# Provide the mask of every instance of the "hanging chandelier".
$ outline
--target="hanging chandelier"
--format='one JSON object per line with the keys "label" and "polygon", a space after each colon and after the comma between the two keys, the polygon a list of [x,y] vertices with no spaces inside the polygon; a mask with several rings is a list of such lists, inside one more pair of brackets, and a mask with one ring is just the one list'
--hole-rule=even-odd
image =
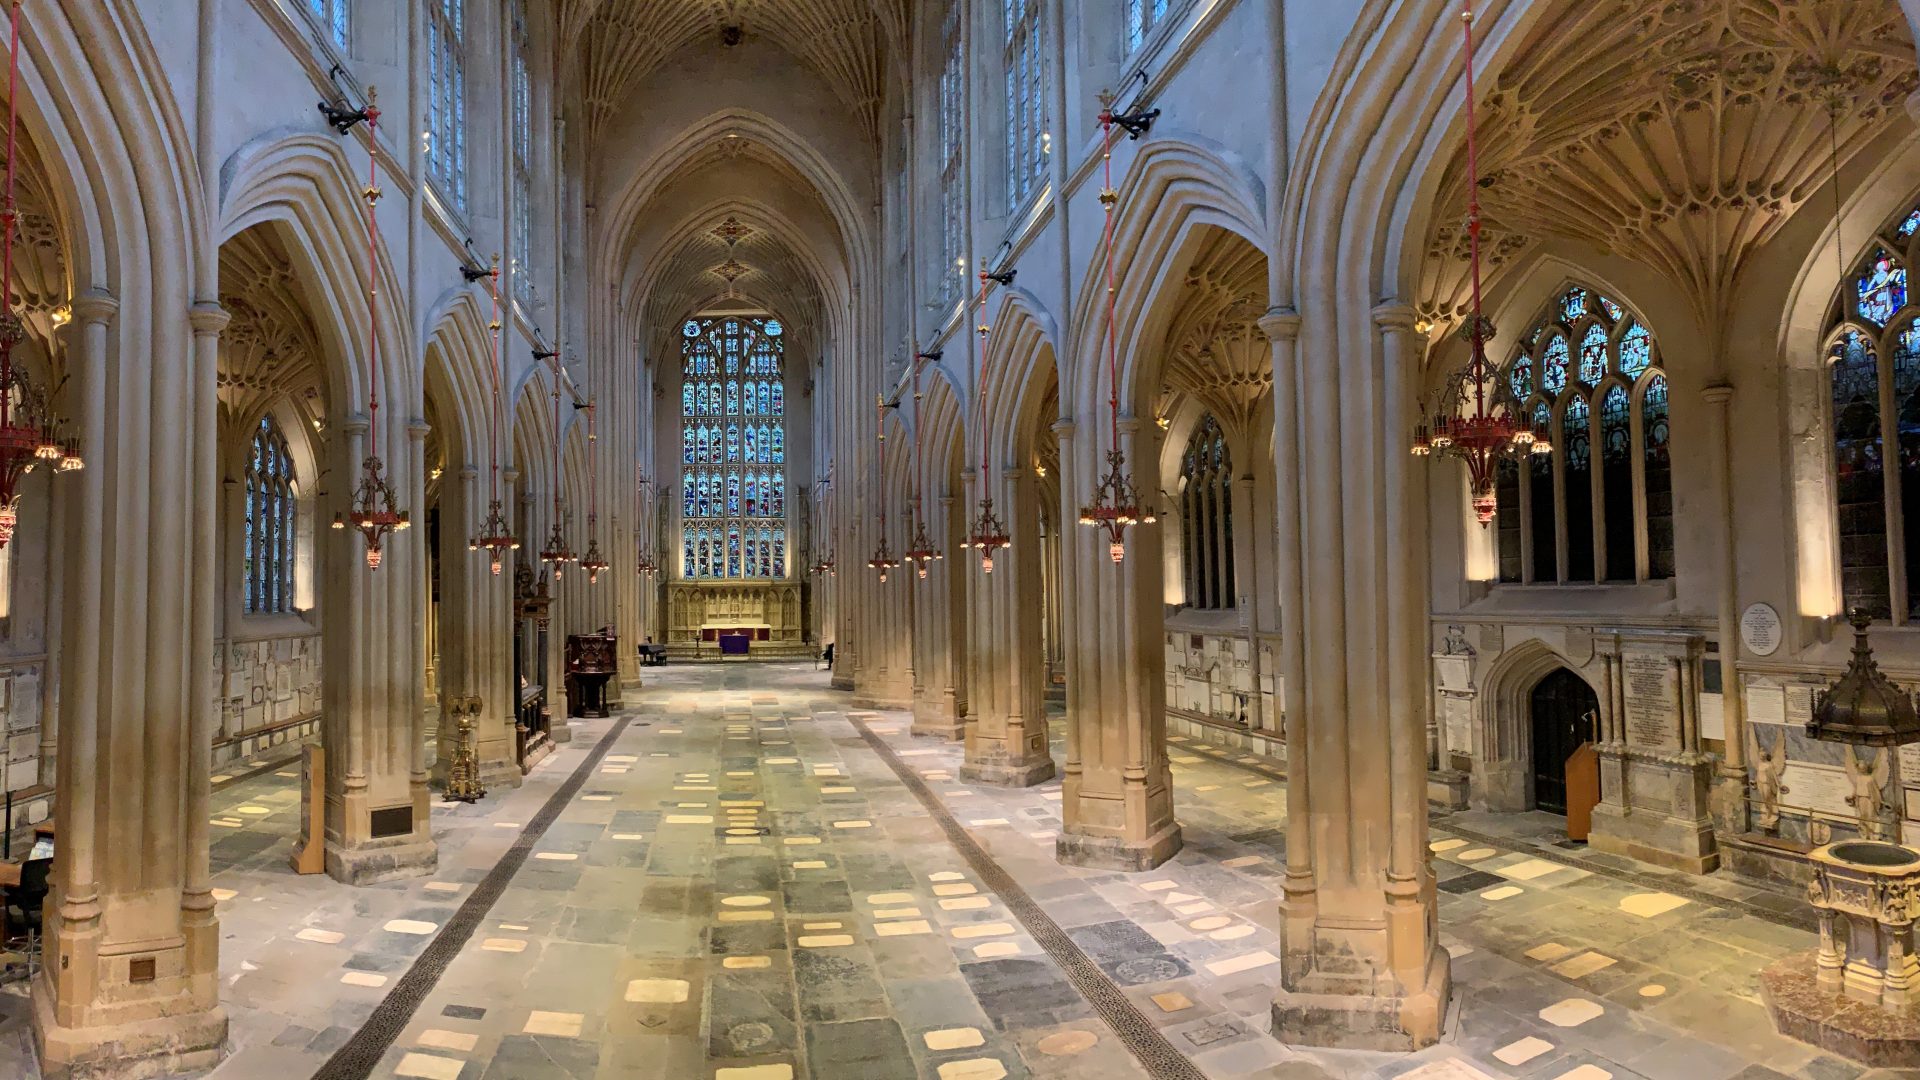
{"label": "hanging chandelier", "polygon": [[876,463],[876,503],[879,508],[875,515],[879,530],[878,544],[868,561],[868,567],[878,570],[880,583],[885,583],[888,579],[889,571],[901,565],[890,549],[887,540],[887,521],[884,508],[885,504],[884,486],[886,481],[884,459],[885,440],[884,425],[885,402],[883,397],[876,396],[876,411],[877,454]]}
{"label": "hanging chandelier", "polygon": [[498,577],[502,572],[505,553],[519,548],[520,544],[504,517],[498,482],[498,435],[501,407],[500,378],[502,325],[498,285],[500,270],[500,256],[495,253],[488,276],[488,289],[492,304],[492,317],[489,324],[493,348],[492,363],[489,370],[491,393],[489,420],[489,450],[490,454],[489,511],[478,532],[469,542],[470,550],[486,550],[492,574]]}
{"label": "hanging chandelier", "polygon": [[928,533],[922,514],[922,479],[920,471],[920,450],[923,414],[922,405],[923,401],[919,383],[920,367],[925,357],[915,356],[912,370],[912,389],[914,405],[914,434],[911,459],[911,469],[914,487],[910,505],[913,530],[904,558],[914,565],[918,579],[928,578],[929,563],[943,559],[943,554],[934,544]]}
{"label": "hanging chandelier", "polygon": [[1473,13],[1470,6],[1461,13],[1465,47],[1468,197],[1467,222],[1471,271],[1471,314],[1457,334],[1470,345],[1471,355],[1465,367],[1450,373],[1417,423],[1410,450],[1416,455],[1458,458],[1467,465],[1472,507],[1483,528],[1493,522],[1497,508],[1496,480],[1499,463],[1513,456],[1552,452],[1550,432],[1520,419],[1516,402],[1486,354],[1486,345],[1496,332],[1491,320],[1483,314],[1482,298],[1481,229],[1474,67]]}
{"label": "hanging chandelier", "polygon": [[10,541],[17,524],[21,480],[35,467],[61,472],[80,469],[84,464],[75,438],[64,435],[64,420],[56,413],[54,397],[58,384],[36,384],[22,367],[14,365],[14,350],[27,338],[23,317],[13,309],[14,283],[13,240],[21,219],[15,199],[18,117],[17,113],[20,0],[14,0],[10,8],[8,117],[4,204],[0,209],[0,303],[6,306],[0,314],[0,548]]}
{"label": "hanging chandelier", "polygon": [[990,275],[984,271],[979,274],[980,285],[976,305],[978,317],[972,342],[976,409],[979,413],[980,438],[982,454],[979,481],[981,496],[978,514],[970,524],[961,546],[978,551],[983,574],[992,574],[995,552],[1010,547],[1011,539],[1004,524],[994,509],[989,465],[988,420],[984,400],[984,358],[989,327],[985,320],[985,305],[990,285]]}
{"label": "hanging chandelier", "polygon": [[384,466],[378,454],[379,354],[377,259],[378,236],[375,207],[382,194],[378,184],[377,122],[381,112],[376,106],[376,91],[370,87],[365,112],[369,141],[369,181],[362,194],[366,204],[365,217],[368,257],[369,366],[368,391],[368,452],[345,514],[337,513],[332,524],[335,529],[351,527],[361,533],[366,545],[365,562],[370,571],[378,571],[383,559],[382,543],[387,535],[410,528],[410,512],[398,508],[395,489],[384,474]]}
{"label": "hanging chandelier", "polygon": [[1152,509],[1144,505],[1126,464],[1118,430],[1119,398],[1117,375],[1117,357],[1114,266],[1114,211],[1119,197],[1111,179],[1111,153],[1115,120],[1112,95],[1103,93],[1101,114],[1103,186],[1098,196],[1104,212],[1104,270],[1106,294],[1105,315],[1108,366],[1111,446],[1106,455],[1107,471],[1096,488],[1094,501],[1080,508],[1079,524],[1100,529],[1108,538],[1110,559],[1117,565],[1125,559],[1125,532],[1131,525],[1149,525],[1157,521]]}
{"label": "hanging chandelier", "polygon": [[579,565],[587,574],[589,584],[597,584],[598,575],[609,567],[609,563],[601,554],[597,545],[597,477],[594,462],[593,447],[597,440],[595,404],[590,400],[585,407],[588,424],[588,456],[587,468],[589,483],[589,512],[587,516],[589,541],[586,551],[579,561]]}
{"label": "hanging chandelier", "polygon": [[560,410],[562,369],[557,350],[546,355],[552,366],[554,378],[552,394],[553,406],[553,461],[551,479],[553,486],[553,516],[551,533],[538,557],[550,567],[555,583],[562,579],[566,564],[577,561],[577,557],[567,544],[562,525],[560,430]]}

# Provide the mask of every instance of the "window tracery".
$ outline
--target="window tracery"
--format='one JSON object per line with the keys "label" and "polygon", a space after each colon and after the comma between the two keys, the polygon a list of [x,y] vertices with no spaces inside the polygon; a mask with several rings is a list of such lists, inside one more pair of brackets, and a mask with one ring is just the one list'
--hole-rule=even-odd
{"label": "window tracery", "polygon": [[465,0],[428,0],[428,51],[427,160],[428,173],[456,211],[464,213],[467,203],[466,126],[465,99],[466,76]]}
{"label": "window tracery", "polygon": [[345,49],[349,43],[349,0],[304,0],[307,12],[334,45]]}
{"label": "window tracery", "polygon": [[262,418],[252,440],[244,484],[244,515],[242,525],[243,609],[246,614],[284,614],[293,611],[296,496],[294,472],[287,439],[270,416]]}
{"label": "window tracery", "polygon": [[1006,108],[1005,123],[1009,210],[1016,209],[1042,184],[1045,160],[1045,70],[1040,0],[1004,0],[1005,35],[1003,57]]}
{"label": "window tracery", "polygon": [[1216,418],[1208,413],[1190,437],[1181,463],[1181,545],[1188,607],[1210,610],[1232,609],[1235,605],[1232,469],[1230,453],[1223,431]]}
{"label": "window tracery", "polygon": [[942,66],[938,84],[939,101],[939,199],[941,264],[938,277],[938,296],[949,301],[957,295],[957,284],[962,276],[957,269],[963,256],[962,169],[961,144],[965,97],[960,25],[960,2],[948,3],[942,30]]}
{"label": "window tracery", "polygon": [[1501,583],[1557,583],[1632,582],[1672,578],[1674,569],[1667,385],[1654,336],[1618,302],[1577,285],[1557,297],[1502,372],[1514,405],[1540,430],[1555,432],[1552,452],[1501,465],[1496,477],[1498,570]]}
{"label": "window tracery", "polygon": [[1181,6],[1182,0],[1126,0],[1125,49],[1130,54],[1141,48],[1156,29],[1165,24],[1171,15]]}
{"label": "window tracery", "polygon": [[1845,608],[1864,607],[1874,619],[1920,620],[1920,538],[1920,461],[1920,308],[1909,296],[1908,275],[1920,226],[1920,207],[1896,218],[1870,243],[1842,287],[1826,339],[1830,436],[1842,596]]}
{"label": "window tracery", "polygon": [[785,577],[786,566],[784,402],[782,394],[784,327],[772,318],[729,316],[691,319],[682,328],[683,372],[683,578]]}
{"label": "window tracery", "polygon": [[533,123],[530,63],[531,48],[524,0],[515,0],[512,11],[511,101],[512,235],[512,274],[514,295],[526,301],[533,280],[531,262],[532,234],[532,143]]}

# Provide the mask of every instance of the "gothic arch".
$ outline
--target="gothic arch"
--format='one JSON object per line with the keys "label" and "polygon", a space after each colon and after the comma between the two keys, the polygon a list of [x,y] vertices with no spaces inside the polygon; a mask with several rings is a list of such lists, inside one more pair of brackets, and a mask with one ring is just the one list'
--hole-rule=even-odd
{"label": "gothic arch", "polygon": [[1601,689],[1582,665],[1576,664],[1540,639],[1532,638],[1504,649],[1483,672],[1475,704],[1475,769],[1472,779],[1471,797],[1476,808],[1500,811],[1524,811],[1532,808],[1533,761],[1529,695],[1544,677],[1562,667],[1577,674],[1600,696]]}
{"label": "gothic arch", "polygon": [[977,428],[980,421],[979,410],[986,410],[989,443],[1004,467],[1016,467],[1033,453],[1042,403],[1051,388],[1064,383],[1058,365],[1058,329],[1052,316],[1032,293],[1021,287],[1007,287],[992,320],[983,362],[985,385],[976,389],[969,421]]}
{"label": "gothic arch", "polygon": [[[1147,405],[1158,392],[1162,370],[1161,347],[1181,278],[1200,250],[1210,225],[1235,235],[1263,254],[1268,252],[1264,196],[1258,180],[1236,155],[1205,138],[1158,136],[1145,143],[1119,183],[1119,200],[1113,225],[1115,333],[1122,416],[1144,417]],[[1062,404],[1081,422],[1105,412],[1107,351],[1105,249],[1097,249],[1082,272],[1072,316],[1075,357],[1062,371]]]}

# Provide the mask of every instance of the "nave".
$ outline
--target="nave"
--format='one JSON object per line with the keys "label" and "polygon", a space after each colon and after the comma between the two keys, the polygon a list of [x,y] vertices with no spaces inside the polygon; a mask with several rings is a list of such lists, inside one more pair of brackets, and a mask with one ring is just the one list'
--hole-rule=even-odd
{"label": "nave", "polygon": [[[669,668],[609,719],[575,722],[574,738],[501,799],[433,807],[442,863],[433,876],[357,888],[291,873],[284,858],[298,815],[297,769],[273,766],[215,780],[212,861],[223,934],[220,984],[231,1019],[231,1055],[211,1077],[658,1078],[857,1080],[1166,1077],[1684,1077],[1690,1080],[1808,1075],[1850,1080],[1864,1071],[1771,1032],[1753,972],[1813,941],[1805,913],[1788,899],[1720,876],[1684,876],[1568,847],[1537,821],[1485,814],[1438,819],[1432,841],[1442,930],[1461,988],[1444,1040],[1412,1056],[1290,1047],[1269,1035],[1283,862],[1285,779],[1269,760],[1171,735],[1170,755],[1187,845],[1151,874],[1120,874],[1058,865],[1059,781],[1013,790],[961,781],[959,745],[913,734],[905,711],[859,709],[809,664]],[[0,1063],[33,1077],[24,999],[3,996]]]}

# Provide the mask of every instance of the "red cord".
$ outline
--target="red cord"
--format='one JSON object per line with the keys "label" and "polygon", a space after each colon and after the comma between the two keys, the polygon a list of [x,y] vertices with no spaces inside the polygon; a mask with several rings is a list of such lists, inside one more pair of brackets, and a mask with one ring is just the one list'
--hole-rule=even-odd
{"label": "red cord", "polygon": [[[1105,207],[1104,231],[1106,300],[1110,393],[1110,431],[1113,449],[1119,449],[1117,422],[1119,401],[1117,378],[1117,345],[1115,341],[1115,289],[1113,265],[1113,203]],[[1103,133],[1103,190],[1113,191],[1111,177],[1112,116],[1110,106],[1099,115]]]}
{"label": "red cord", "polygon": [[[15,194],[17,127],[19,28],[21,0],[14,0],[10,8],[8,124],[6,142],[4,209],[0,213],[0,275],[0,303],[12,308],[13,242],[17,221]],[[0,350],[0,427],[11,427],[10,411],[12,391],[12,350],[10,346]]]}
{"label": "red cord", "polygon": [[1468,224],[1472,281],[1472,337],[1474,354],[1470,362],[1473,367],[1477,415],[1485,415],[1484,343],[1483,338],[1480,236],[1481,232],[1480,207],[1478,195],[1477,123],[1475,106],[1473,16],[1471,4],[1462,11],[1462,22],[1465,41],[1465,62],[1468,192]]}
{"label": "red cord", "polygon": [[369,450],[368,458],[377,458],[378,425],[377,420],[379,375],[377,295],[377,232],[375,211],[377,175],[377,122],[381,111],[369,102],[366,112],[369,135],[369,177],[366,201],[366,222],[369,256]]}
{"label": "red cord", "polygon": [[[990,451],[988,439],[988,417],[985,403],[984,370],[984,336],[976,332],[969,335],[974,338],[974,348],[976,363],[976,404],[979,410],[982,451],[981,491],[984,499],[988,497],[988,476],[990,465]],[[978,295],[979,325],[984,325],[984,311],[988,286],[988,277],[983,271],[980,275],[981,286]]]}

